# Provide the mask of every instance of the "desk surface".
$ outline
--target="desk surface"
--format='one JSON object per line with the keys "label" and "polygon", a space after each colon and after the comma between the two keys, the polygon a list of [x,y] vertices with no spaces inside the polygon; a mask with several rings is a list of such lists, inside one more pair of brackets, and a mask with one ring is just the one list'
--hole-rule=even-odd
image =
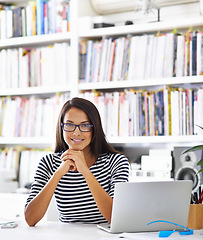
{"label": "desk surface", "polygon": [[[158,232],[148,233],[135,233],[123,235],[127,238],[120,238],[121,234],[111,234],[104,231],[100,229],[95,225],[71,223],[49,222],[42,222],[38,223],[35,227],[30,227],[23,221],[19,221],[17,227],[12,229],[0,229],[0,239],[5,240],[26,240],[24,239],[33,240],[76,240],[108,240],[112,239],[116,240],[121,239],[135,240],[150,239],[150,240],[155,239],[163,239],[158,237]],[[170,239],[180,240],[178,239],[187,240],[198,240],[203,239],[203,230],[198,230],[200,231],[195,231],[195,234],[190,236],[181,236],[177,233],[173,233],[170,237],[165,239]]]}

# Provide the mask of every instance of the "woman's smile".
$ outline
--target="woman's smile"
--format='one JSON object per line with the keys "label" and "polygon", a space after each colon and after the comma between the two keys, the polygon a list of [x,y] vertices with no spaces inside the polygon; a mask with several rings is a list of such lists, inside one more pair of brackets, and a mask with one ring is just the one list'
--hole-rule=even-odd
{"label": "woman's smile", "polygon": [[72,139],[70,140],[77,144],[81,143],[83,140],[83,139],[70,138]]}

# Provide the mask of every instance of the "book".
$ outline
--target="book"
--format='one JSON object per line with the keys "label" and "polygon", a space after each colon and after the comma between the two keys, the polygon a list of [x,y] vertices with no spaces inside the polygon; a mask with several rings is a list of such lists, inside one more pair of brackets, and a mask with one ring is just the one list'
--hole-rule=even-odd
{"label": "book", "polygon": [[86,41],[81,41],[79,47],[80,52],[79,57],[80,64],[79,67],[80,65],[79,72],[79,78],[81,82],[83,82],[85,78],[85,66],[86,62],[87,46]]}
{"label": "book", "polygon": [[164,64],[164,72],[163,77],[173,77],[174,73],[174,60],[176,59],[175,52],[175,34],[173,33],[169,33],[165,35],[166,40],[166,44],[165,49],[166,49],[164,59],[165,57]]}
{"label": "book", "polygon": [[185,38],[185,53],[184,68],[184,76],[189,76],[189,71],[190,55],[190,34],[187,30]]}
{"label": "book", "polygon": [[153,63],[152,58],[153,60],[154,43],[155,41],[154,40],[155,36],[151,34],[149,36],[148,34],[147,41],[147,49],[146,58],[145,69],[144,78],[149,79],[152,75],[152,65]]}
{"label": "book", "polygon": [[91,57],[90,72],[89,81],[92,82],[94,82],[94,76],[96,73],[96,66],[97,62],[96,64],[97,50],[97,42],[94,41],[92,45],[92,52]]}
{"label": "book", "polygon": [[90,80],[91,71],[90,73],[91,68],[92,52],[93,45],[93,41],[92,40],[88,40],[90,41],[87,41],[87,52],[86,56],[85,69],[85,82],[89,82]]}
{"label": "book", "polygon": [[19,60],[18,58],[19,64],[19,73],[18,71],[19,77],[18,81],[19,83],[19,87],[24,88],[29,86],[29,59],[30,49],[20,47],[18,50],[18,54]]}
{"label": "book", "polygon": [[123,93],[120,93],[119,110],[119,136],[128,136],[129,132],[129,102],[127,98],[127,95]]}
{"label": "book", "polygon": [[37,35],[39,35],[43,34],[42,30],[43,22],[43,1],[41,0],[36,0],[36,24],[37,28],[36,31]]}
{"label": "book", "polygon": [[33,13],[32,8],[32,4],[28,4],[25,8],[26,16],[26,32],[27,36],[31,36],[33,35],[32,26],[32,20],[33,16],[32,15]]}
{"label": "book", "polygon": [[118,77],[119,61],[119,51],[121,48],[121,38],[117,38],[119,39],[115,39],[115,54],[113,66],[112,81],[118,81]]}
{"label": "book", "polygon": [[117,81],[120,81],[121,79],[122,70],[123,60],[124,51],[125,43],[125,39],[127,38],[121,37],[120,40],[118,48],[118,54],[117,52],[118,61],[117,70],[116,68],[117,74],[116,72],[117,76]]}
{"label": "book", "polygon": [[[107,59],[107,66],[105,78],[105,81],[111,81],[113,69],[113,65],[115,50],[115,39],[111,39],[109,42],[109,48],[108,52],[109,52]],[[119,57],[122,59],[122,56]]]}
{"label": "book", "polygon": [[202,107],[203,97],[203,90],[201,87],[199,90],[198,88],[197,95],[197,107],[195,119],[195,123],[196,132],[199,136],[200,134],[201,136],[202,132],[201,128],[197,127],[196,125],[201,126],[203,126],[203,111]]}
{"label": "book", "polygon": [[192,57],[192,64],[191,69],[192,67],[192,71],[191,75],[193,75],[193,76],[197,74],[197,68],[196,70],[197,66],[197,32],[195,31],[193,31],[192,36],[192,42],[191,40],[192,48],[191,46],[192,50],[192,55],[191,53]]}
{"label": "book", "polygon": [[2,39],[6,39],[7,35],[6,37],[6,27],[5,29],[6,23],[6,10],[4,9],[0,9],[0,27],[1,25],[0,38]]}
{"label": "book", "polygon": [[[6,34],[6,38],[10,38],[13,37],[13,14],[12,10],[10,6],[6,6],[5,8],[6,14],[6,28],[5,27],[5,25],[1,28],[3,32],[3,28],[4,29],[6,29]],[[1,21],[2,25],[4,24]]]}
{"label": "book", "polygon": [[32,16],[31,14],[32,18],[31,19],[32,33],[31,35],[37,35],[37,21],[36,16],[37,10],[36,1],[34,0],[35,1],[31,1],[30,3],[32,10]]}
{"label": "book", "polygon": [[136,51],[137,53],[135,68],[135,78],[138,79],[144,79],[145,75],[145,69],[147,58],[147,54],[148,54],[147,50],[148,35],[144,34],[138,38],[137,49]]}
{"label": "book", "polygon": [[135,57],[136,41],[136,36],[133,36],[131,39],[130,53],[129,60],[128,78],[128,80],[134,80],[134,75],[135,61]]}
{"label": "book", "polygon": [[201,32],[197,32],[197,48],[196,52],[197,60],[197,75],[202,75],[203,73],[203,33]]}
{"label": "book", "polygon": [[108,43],[108,39],[104,39],[102,43],[101,58],[99,72],[99,82],[103,82],[104,78],[106,63],[107,49]]}
{"label": "book", "polygon": [[174,33],[174,37],[173,44],[174,42],[173,51],[173,72],[172,76],[175,77],[176,75],[176,66],[177,52],[177,33]]}
{"label": "book", "polygon": [[182,35],[178,35],[177,38],[177,50],[176,67],[176,77],[180,77],[184,76],[184,59],[185,51],[184,47],[185,41],[185,37]]}
{"label": "book", "polygon": [[18,6],[19,7],[12,8],[13,14],[12,13],[13,17],[13,37],[22,37],[22,11],[21,13],[22,7]]}
{"label": "book", "polygon": [[12,137],[14,136],[15,124],[13,122],[14,118],[15,120],[16,112],[16,103],[15,99],[13,99],[8,97],[5,99],[5,103],[4,108],[5,108],[4,113],[2,132],[2,136],[5,137]]}
{"label": "book", "polygon": [[22,34],[23,38],[25,36],[27,36],[27,21],[26,10],[23,6],[21,9],[21,17],[22,15],[21,19],[22,23],[21,22],[22,28]]}
{"label": "book", "polygon": [[129,60],[130,48],[130,39],[129,35],[126,39],[125,37],[125,42],[124,49],[123,58],[122,69],[121,76],[121,80],[126,80],[128,75]]}
{"label": "book", "polygon": [[99,73],[100,65],[101,57],[102,45],[102,41],[100,40],[101,41],[97,41],[94,43],[95,49],[95,50],[94,54],[96,55],[93,61],[92,60],[92,65],[93,63],[94,67],[91,71],[91,81],[93,82],[97,82],[99,81],[98,77],[99,79]]}

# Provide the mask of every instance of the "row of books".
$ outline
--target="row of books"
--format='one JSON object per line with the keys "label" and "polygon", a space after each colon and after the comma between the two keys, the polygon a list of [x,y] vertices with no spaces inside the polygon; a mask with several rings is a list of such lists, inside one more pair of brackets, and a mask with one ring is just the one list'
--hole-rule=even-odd
{"label": "row of books", "polygon": [[188,31],[184,33],[174,33],[154,34],[122,37],[116,38],[107,38],[100,40],[84,40],[80,42],[80,82],[98,82],[109,81],[130,80],[156,78],[189,76],[203,74],[203,33],[200,31]]}
{"label": "row of books", "polygon": [[194,89],[172,88],[163,88],[165,89],[147,91],[149,90],[127,90],[123,92],[114,92],[110,93],[98,92],[85,92],[80,94],[80,96],[93,102],[97,107],[100,113],[103,127],[107,136],[141,136],[174,135],[172,136],[184,135],[203,134],[195,124],[203,126],[203,110],[202,106],[203,98],[203,89]]}
{"label": "row of books", "polygon": [[55,43],[54,45],[41,47],[37,48],[18,48],[4,49],[0,50],[0,72],[1,72],[0,76],[1,88],[21,88],[28,87],[45,86],[67,85],[70,80],[69,74],[70,58],[70,47],[69,43]]}
{"label": "row of books", "polygon": [[13,179],[10,179],[10,181],[17,181],[18,183],[18,187],[23,188],[26,186],[30,187],[30,185],[34,180],[34,175],[38,165],[41,158],[51,152],[51,150],[47,149],[23,149],[18,147],[16,148],[11,147],[11,148],[0,149],[0,170],[3,171],[13,172]]}
{"label": "row of books", "polygon": [[7,3],[5,5],[1,3],[0,6],[0,22],[1,24],[0,39],[5,39],[15,37],[29,36],[36,35],[55,33],[62,32],[68,32],[70,27],[70,20],[69,22],[70,14],[70,5],[69,0],[34,0],[28,2],[27,6],[12,5]]}
{"label": "row of books", "polygon": [[42,136],[47,137],[54,137],[56,130],[56,125],[59,112],[66,101],[70,99],[69,93],[65,93],[61,94],[57,94],[53,96],[46,98],[38,98],[32,95],[30,98],[24,97],[0,97],[0,136],[7,137],[38,137]]}

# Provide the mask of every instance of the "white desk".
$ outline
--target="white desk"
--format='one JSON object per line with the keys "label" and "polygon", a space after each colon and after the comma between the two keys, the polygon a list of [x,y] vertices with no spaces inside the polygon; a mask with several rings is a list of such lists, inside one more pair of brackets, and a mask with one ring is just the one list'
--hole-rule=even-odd
{"label": "white desk", "polygon": [[[11,229],[0,229],[0,239],[3,240],[77,240],[108,240],[112,239],[116,240],[121,239],[134,239],[138,240],[147,239],[153,240],[151,239],[164,239],[158,237],[158,232],[150,233],[139,233],[131,235],[127,238],[119,238],[120,234],[111,234],[97,228],[97,226],[95,225],[71,223],[70,224],[57,222],[42,222],[38,223],[35,227],[30,227],[23,221],[18,222],[18,227]],[[173,239],[178,240],[180,239],[185,240],[198,240],[203,239],[203,231],[201,230],[199,231],[195,231],[195,235],[185,236],[181,236],[177,233],[173,233],[169,238],[163,238],[169,240]]]}

